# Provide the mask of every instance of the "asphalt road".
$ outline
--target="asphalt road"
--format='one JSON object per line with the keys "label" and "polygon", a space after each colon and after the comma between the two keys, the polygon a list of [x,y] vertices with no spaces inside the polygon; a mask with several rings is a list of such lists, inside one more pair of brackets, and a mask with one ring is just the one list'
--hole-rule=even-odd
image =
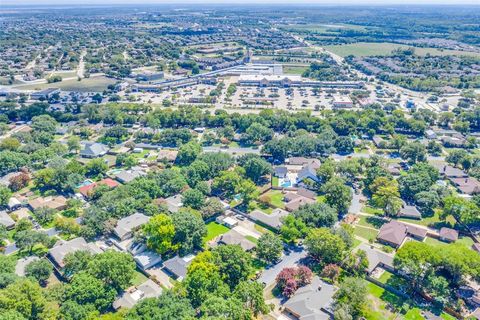
{"label": "asphalt road", "polygon": [[283,269],[287,267],[293,267],[298,265],[299,261],[307,256],[307,252],[302,248],[298,248],[297,251],[292,251],[288,254],[284,254],[283,258],[281,262],[269,268],[264,270],[261,276],[259,277],[258,282],[262,283],[268,286],[274,283],[277,276],[281,271]]}

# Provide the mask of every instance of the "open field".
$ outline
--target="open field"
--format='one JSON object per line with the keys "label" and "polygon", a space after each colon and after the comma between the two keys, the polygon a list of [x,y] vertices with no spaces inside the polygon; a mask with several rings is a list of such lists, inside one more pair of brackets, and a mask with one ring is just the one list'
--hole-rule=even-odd
{"label": "open field", "polygon": [[[401,48],[406,49],[412,46],[392,43],[376,43],[360,42],[355,44],[325,46],[325,49],[343,57],[350,55],[361,56],[386,56],[391,54],[393,50]],[[479,57],[480,53],[454,50],[445,50],[434,48],[415,48],[415,53],[418,55],[424,55],[428,54],[435,55],[462,55],[475,56]]]}
{"label": "open field", "polygon": [[302,75],[304,71],[308,70],[308,66],[304,65],[300,65],[296,66],[294,65],[284,65],[283,68],[284,74]]}
{"label": "open field", "polygon": [[366,27],[357,25],[345,24],[308,24],[306,25],[289,26],[285,29],[291,30],[316,33],[331,33],[333,34],[338,32],[336,30],[342,29],[340,30],[351,30],[362,31],[366,30]]}
{"label": "open field", "polygon": [[100,76],[98,77],[86,78],[79,81],[76,79],[66,80],[59,82],[53,83],[49,83],[26,85],[18,86],[18,89],[29,90],[40,90],[53,87],[61,89],[65,91],[93,92],[101,92],[108,88],[107,86],[116,82],[115,80],[107,77]]}

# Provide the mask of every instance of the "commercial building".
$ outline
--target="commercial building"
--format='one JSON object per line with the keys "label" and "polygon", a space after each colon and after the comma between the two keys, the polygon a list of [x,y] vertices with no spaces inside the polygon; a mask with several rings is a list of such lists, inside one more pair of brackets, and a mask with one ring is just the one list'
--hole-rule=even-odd
{"label": "commercial building", "polygon": [[238,85],[243,86],[268,87],[307,87],[330,88],[355,89],[359,89],[363,87],[363,82],[343,81],[322,81],[312,80],[294,75],[249,75],[241,74],[238,80]]}

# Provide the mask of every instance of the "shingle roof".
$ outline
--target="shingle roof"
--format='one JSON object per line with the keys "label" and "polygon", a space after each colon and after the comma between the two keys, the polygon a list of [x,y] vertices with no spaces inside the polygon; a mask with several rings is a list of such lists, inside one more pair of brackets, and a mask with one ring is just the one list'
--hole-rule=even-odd
{"label": "shingle roof", "polygon": [[166,268],[172,273],[180,279],[186,278],[185,277],[187,273],[187,269],[194,257],[194,255],[189,255],[184,257],[180,257],[178,255],[168,260],[163,263],[164,267]]}
{"label": "shingle roof", "polygon": [[250,216],[255,219],[261,222],[270,227],[278,229],[282,226],[282,219],[288,215],[288,211],[281,209],[278,208],[273,210],[271,214],[267,214],[262,211],[258,210],[255,210],[250,213]]}
{"label": "shingle roof", "polygon": [[117,225],[114,229],[115,234],[121,239],[123,239],[126,235],[130,233],[135,229],[148,222],[150,218],[150,217],[140,213],[136,213],[121,219],[117,221]]}
{"label": "shingle roof", "polygon": [[298,289],[295,293],[284,305],[285,309],[297,316],[300,320],[321,319],[330,319],[330,317],[326,310],[330,310],[334,294],[336,290],[334,286],[322,281],[319,277],[315,276],[310,284]]}
{"label": "shingle roof", "polygon": [[88,251],[92,253],[99,253],[102,251],[93,243],[87,243],[84,238],[80,237],[67,241],[63,242],[55,246],[49,250],[49,255],[58,266],[62,268],[65,266],[63,260],[67,254],[72,253],[78,251]]}
{"label": "shingle roof", "polygon": [[441,238],[452,241],[454,241],[458,240],[458,231],[450,228],[444,227],[443,226],[440,230],[439,234]]}
{"label": "shingle roof", "polygon": [[395,221],[391,221],[381,226],[377,239],[379,239],[398,246],[402,244],[404,240],[407,235],[407,229],[405,225],[401,223]]}

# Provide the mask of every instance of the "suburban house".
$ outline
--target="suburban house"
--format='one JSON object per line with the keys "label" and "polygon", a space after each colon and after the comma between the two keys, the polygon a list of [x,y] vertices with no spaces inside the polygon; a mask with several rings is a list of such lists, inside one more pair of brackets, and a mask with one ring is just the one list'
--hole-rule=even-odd
{"label": "suburban house", "polygon": [[80,187],[77,191],[85,197],[89,197],[97,186],[102,185],[108,186],[109,188],[113,188],[118,187],[119,183],[109,178],[106,178],[99,181],[100,182],[96,182]]}
{"label": "suburban house", "polygon": [[168,260],[167,260],[163,263],[164,267],[164,269],[167,273],[171,275],[178,281],[179,281],[183,280],[186,276],[188,267],[194,258],[195,256],[191,254],[183,257],[178,256],[178,255]]}
{"label": "suburban house", "polygon": [[165,198],[161,198],[154,200],[155,204],[160,205],[166,205],[168,209],[170,212],[175,213],[179,211],[179,210],[183,205],[182,200],[183,202],[183,196],[181,195],[175,195],[164,199]]}
{"label": "suburban house", "polygon": [[65,197],[61,196],[49,196],[49,197],[42,198],[44,197],[39,197],[29,201],[28,204],[33,211],[37,210],[37,209],[46,207],[52,209],[58,210],[62,210],[66,209],[67,205],[67,200]]}
{"label": "suburban house", "polygon": [[19,200],[15,197],[11,197],[8,202],[7,207],[9,211],[11,211],[19,209],[22,205],[21,201]]}
{"label": "suburban house", "polygon": [[218,244],[231,245],[239,245],[241,246],[243,250],[248,251],[253,250],[256,246],[256,244],[248,240],[245,236],[241,234],[237,231],[233,229],[231,229],[226,233],[220,236],[219,240],[217,242]]}
{"label": "suburban house", "polygon": [[108,146],[105,145],[100,143],[92,142],[88,142],[80,152],[80,156],[86,158],[95,158],[100,157],[106,154],[107,154],[108,150],[109,150]]}
{"label": "suburban house", "polygon": [[113,307],[116,311],[121,308],[126,308],[130,309],[138,302],[143,299],[148,298],[153,298],[158,297],[162,294],[163,290],[159,285],[150,279],[149,279],[140,285],[125,292],[113,302]]}
{"label": "suburban house", "polygon": [[0,211],[0,225],[4,225],[7,230],[13,229],[15,225],[15,221],[10,217],[6,211]]}
{"label": "suburban house", "polygon": [[283,222],[282,223],[283,218],[289,215],[289,212],[285,210],[278,208],[276,208],[269,214],[259,210],[253,210],[249,215],[255,220],[264,225],[277,230],[282,226]]}
{"label": "suburban house", "polygon": [[135,230],[141,227],[141,226],[149,221],[150,217],[140,213],[136,213],[118,220],[117,224],[114,230],[115,235],[122,241],[123,241],[132,237]]}
{"label": "suburban house", "polygon": [[442,227],[439,232],[439,236],[440,240],[447,242],[454,242],[458,240],[459,233],[457,232],[459,231],[450,228],[444,227]]}
{"label": "suburban house", "polygon": [[308,320],[312,319],[319,320],[324,320],[331,319],[333,314],[332,305],[334,296],[336,289],[334,286],[323,281],[317,276],[315,276],[310,284],[307,285],[298,289],[295,293],[284,305],[284,310],[283,312],[299,320]]}
{"label": "suburban house", "polygon": [[382,251],[381,251],[370,245],[365,243],[359,245],[357,250],[362,250],[366,253],[368,261],[368,266],[366,270],[369,275],[378,267],[382,268],[389,271],[393,271],[394,269],[393,261],[394,257]]}
{"label": "suburban house", "polygon": [[279,166],[274,168],[273,173],[274,176],[280,178],[285,178],[287,175],[288,171],[287,167],[283,166]]}
{"label": "suburban house", "polygon": [[409,236],[415,239],[422,241],[424,240],[427,234],[427,230],[422,228],[409,225],[396,221],[391,221],[386,223],[381,227],[379,232],[377,236],[378,241],[389,245],[395,248],[400,247],[403,243],[407,236]]}
{"label": "suburban house", "polygon": [[467,178],[468,174],[464,171],[447,164],[443,163],[431,163],[431,165],[438,169],[442,177],[449,178]]}
{"label": "suburban house", "polygon": [[142,243],[137,243],[131,242],[127,250],[132,254],[137,266],[143,270],[146,270],[162,262],[162,257],[158,254],[153,251],[147,249],[146,245]]}
{"label": "suburban house", "polygon": [[125,170],[120,172],[115,175],[115,179],[122,183],[128,183],[132,181],[136,178],[142,176],[146,174],[143,170],[129,169],[131,170]]}
{"label": "suburban house", "polygon": [[422,219],[422,216],[416,206],[408,205],[405,203],[403,203],[398,213],[398,216],[403,218],[420,219],[418,220]]}
{"label": "suburban house", "polygon": [[294,193],[287,193],[284,198],[286,202],[287,201],[288,201],[285,206],[286,210],[291,212],[296,210],[302,206],[308,204],[312,204],[316,202],[317,201]]}
{"label": "suburban house", "polygon": [[162,162],[166,162],[171,163],[175,162],[176,159],[179,151],[175,150],[162,149],[158,151],[157,161]]}
{"label": "suburban house", "polygon": [[456,187],[461,193],[467,195],[471,195],[480,194],[480,181],[475,178],[471,177],[466,177],[468,178],[451,178],[449,179]]}
{"label": "suburban house", "polygon": [[78,251],[88,251],[94,254],[100,253],[103,251],[93,243],[87,243],[85,239],[81,237],[80,237],[67,241],[62,241],[49,250],[47,255],[57,270],[62,270],[64,266],[64,259],[67,254],[72,253]]}

